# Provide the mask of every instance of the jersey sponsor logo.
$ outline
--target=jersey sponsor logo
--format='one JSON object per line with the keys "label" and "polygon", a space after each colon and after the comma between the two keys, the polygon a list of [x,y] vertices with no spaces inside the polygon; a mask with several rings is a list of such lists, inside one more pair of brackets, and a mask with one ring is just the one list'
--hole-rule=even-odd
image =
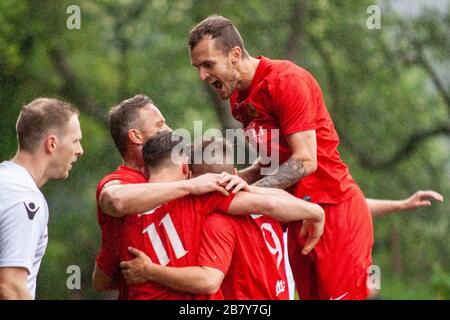
{"label": "jersey sponsor logo", "polygon": [[278,280],[276,284],[276,295],[277,297],[280,293],[285,292],[286,286],[285,281],[283,280]]}
{"label": "jersey sponsor logo", "polygon": [[23,203],[24,205],[27,212],[27,213],[29,220],[33,220],[35,215],[38,211],[41,208],[39,207],[36,208],[36,207],[35,203],[31,202],[27,204],[24,201]]}

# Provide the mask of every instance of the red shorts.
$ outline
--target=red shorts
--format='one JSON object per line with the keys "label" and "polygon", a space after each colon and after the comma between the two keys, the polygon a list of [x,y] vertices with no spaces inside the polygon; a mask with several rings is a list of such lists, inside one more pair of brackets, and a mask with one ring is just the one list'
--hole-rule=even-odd
{"label": "red shorts", "polygon": [[349,199],[339,204],[327,204],[321,205],[325,211],[326,221],[323,235],[313,251],[306,256],[300,254],[305,240],[299,237],[302,222],[290,223],[288,229],[288,251],[290,263],[297,289],[300,299],[310,300],[325,299],[344,299],[359,300],[366,299],[368,292],[366,283],[368,275],[368,269],[371,265],[371,256],[373,241],[373,227],[371,214],[363,193],[359,191]]}

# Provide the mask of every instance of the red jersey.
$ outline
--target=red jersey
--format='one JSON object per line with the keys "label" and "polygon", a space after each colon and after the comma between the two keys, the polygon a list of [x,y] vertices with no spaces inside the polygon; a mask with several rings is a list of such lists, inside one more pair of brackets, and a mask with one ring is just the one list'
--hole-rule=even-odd
{"label": "red jersey", "polygon": [[[123,226],[119,254],[122,261],[130,260],[134,258],[127,249],[130,245],[146,253],[153,262],[164,266],[181,267],[196,265],[203,225],[208,214],[213,211],[227,212],[229,206],[233,198],[233,194],[227,197],[219,193],[210,193],[200,196],[187,196],[167,203],[151,211],[136,216],[136,221],[126,220]],[[209,298],[205,296],[197,296],[193,294],[177,291],[154,282],[149,282],[129,286],[129,299],[147,300],[160,299],[158,300]]]}
{"label": "red jersey", "polygon": [[319,85],[309,72],[289,61],[279,60],[271,60],[260,56],[260,61],[249,89],[243,93],[236,90],[230,98],[231,110],[234,118],[242,122],[251,142],[258,147],[259,153],[263,152],[269,156],[275,151],[279,153],[279,164],[284,163],[292,155],[285,137],[297,132],[312,130],[316,130],[317,148],[317,171],[306,177],[289,190],[301,199],[309,195],[313,203],[339,203],[351,197],[359,189],[350,174],[347,167],[340,158],[338,150],[339,138],[325,104]]}
{"label": "red jersey", "polygon": [[103,213],[99,206],[99,197],[103,188],[107,184],[120,184],[143,183],[147,182],[148,179],[139,171],[122,165],[115,171],[105,176],[99,183],[97,187],[96,197],[97,205],[97,214],[98,222],[100,226],[102,235],[102,242],[100,250],[96,258],[97,265],[103,272],[112,278],[115,278],[119,283],[119,299],[127,299],[127,286],[126,282],[121,276],[119,265],[120,261],[117,248],[118,248],[118,241],[122,225],[126,219],[130,220],[134,220],[136,216],[128,216],[120,218],[115,218]]}
{"label": "red jersey", "polygon": [[198,259],[198,265],[211,267],[221,270],[225,275],[221,288],[224,298],[230,300],[252,299],[265,300],[289,300],[289,294],[283,252],[284,248],[283,239],[283,232],[280,224],[272,219],[261,215],[243,216],[235,217],[214,213],[207,218],[204,227],[203,237]]}

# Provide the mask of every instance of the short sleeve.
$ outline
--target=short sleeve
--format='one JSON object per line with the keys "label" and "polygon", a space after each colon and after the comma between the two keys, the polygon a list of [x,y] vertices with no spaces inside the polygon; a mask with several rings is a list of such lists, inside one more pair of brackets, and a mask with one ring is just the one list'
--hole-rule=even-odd
{"label": "short sleeve", "polygon": [[218,192],[212,192],[207,194],[199,196],[194,198],[197,203],[196,206],[197,208],[201,208],[201,211],[204,215],[215,211],[223,213],[227,213],[227,212],[235,194],[231,193],[227,196],[224,195]]}
{"label": "short sleeve", "polygon": [[197,264],[200,266],[205,266],[214,268],[219,270],[226,274],[232,261],[233,253],[235,248],[236,234],[229,216],[223,215],[218,213],[214,213],[206,218],[203,230]]}
{"label": "short sleeve", "polygon": [[[110,277],[114,277],[118,272],[120,260],[117,249],[118,247],[117,242],[119,238],[118,235],[118,226],[121,222],[121,218],[112,217],[100,211],[98,216],[98,220],[101,231],[102,240],[100,249],[96,257],[96,263],[100,270]],[[125,184],[130,183],[116,176],[111,176],[99,183],[97,194],[97,202],[99,201],[98,198],[102,191],[112,185]]]}
{"label": "short sleeve", "polygon": [[285,136],[302,131],[317,129],[319,127],[318,112],[315,101],[315,93],[318,88],[315,88],[316,84],[311,82],[299,75],[293,74],[289,74],[280,78],[273,88],[273,101],[275,108],[275,113],[279,121],[280,128]]}
{"label": "short sleeve", "polygon": [[117,241],[119,239],[117,231],[118,225],[116,224],[120,223],[120,218],[105,217],[106,218],[102,226],[102,243],[98,254],[96,260],[98,267],[106,274],[111,277],[114,277],[118,271],[118,268],[120,261],[117,249],[118,247]]}
{"label": "short sleeve", "polygon": [[10,205],[0,213],[0,267],[21,267],[27,269],[28,273],[31,274],[36,255],[37,248],[42,237],[46,231],[48,220],[48,212],[47,205],[41,195],[30,193],[31,194],[21,195],[20,199]]}

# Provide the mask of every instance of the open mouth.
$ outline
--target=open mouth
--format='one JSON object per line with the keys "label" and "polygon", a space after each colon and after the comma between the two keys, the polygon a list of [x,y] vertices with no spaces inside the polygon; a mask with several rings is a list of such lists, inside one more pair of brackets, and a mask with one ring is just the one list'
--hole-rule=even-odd
{"label": "open mouth", "polygon": [[70,169],[71,169],[73,165],[77,160],[77,159],[73,160],[69,165],[70,165]]}
{"label": "open mouth", "polygon": [[219,80],[217,80],[211,83],[211,84],[217,91],[222,89],[223,85],[223,83]]}

